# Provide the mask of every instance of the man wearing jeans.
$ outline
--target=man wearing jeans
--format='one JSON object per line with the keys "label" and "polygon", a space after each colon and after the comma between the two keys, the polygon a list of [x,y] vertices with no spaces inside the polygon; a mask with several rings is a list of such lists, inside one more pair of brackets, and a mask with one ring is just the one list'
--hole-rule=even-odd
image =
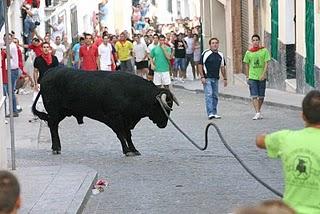
{"label": "man wearing jeans", "polygon": [[[17,45],[12,42],[12,36],[10,33],[7,42],[5,36],[4,37],[4,41],[9,43],[9,48],[10,54],[11,60],[10,58],[11,70],[11,78],[9,80],[11,79],[12,87],[12,93],[13,111],[13,117],[17,117],[19,116],[18,113],[16,101],[15,93],[14,93],[16,85],[16,82],[19,77],[21,73],[19,66],[18,54]],[[3,85],[4,95],[7,96],[9,95],[8,84],[5,84],[5,82],[2,83],[4,83]],[[2,56],[3,60],[6,59],[6,52],[2,52]],[[2,68],[4,69],[2,70],[6,72],[6,68]],[[9,117],[11,115],[6,115],[6,117]],[[3,65],[5,65],[4,62]]]}
{"label": "man wearing jeans", "polygon": [[250,94],[255,111],[255,116],[251,119],[256,120],[264,118],[261,113],[261,109],[264,99],[265,95],[266,83],[267,73],[268,61],[271,59],[268,50],[265,48],[260,46],[260,39],[259,35],[252,35],[252,46],[246,53],[243,61],[246,65],[245,73],[247,78],[247,82],[250,90]]}
{"label": "man wearing jeans", "polygon": [[209,41],[210,49],[205,50],[202,54],[199,65],[199,70],[201,78],[201,81],[204,87],[206,107],[207,113],[209,119],[219,119],[222,117],[217,114],[218,94],[219,83],[220,73],[222,74],[225,88],[227,85],[227,76],[225,67],[226,63],[222,52],[218,51],[219,45],[219,40],[216,38],[211,38]]}

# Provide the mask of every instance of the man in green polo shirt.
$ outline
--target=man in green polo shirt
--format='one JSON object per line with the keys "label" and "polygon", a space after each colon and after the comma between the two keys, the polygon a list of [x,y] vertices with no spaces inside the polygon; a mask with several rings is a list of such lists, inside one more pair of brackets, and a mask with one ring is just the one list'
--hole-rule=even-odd
{"label": "man in green polo shirt", "polygon": [[303,112],[302,116],[305,123],[305,128],[303,129],[294,131],[290,130],[284,130],[265,135],[258,135],[256,141],[257,147],[264,149],[267,149],[268,156],[271,158],[279,158],[282,160],[285,183],[285,188],[283,200],[299,214],[313,214],[320,213],[320,91],[314,90],[305,95],[302,105]]}
{"label": "man in green polo shirt", "polygon": [[243,61],[246,65],[245,73],[247,78],[247,82],[249,86],[250,91],[250,95],[252,99],[252,101],[256,114],[252,119],[255,120],[262,119],[263,117],[261,113],[261,108],[264,100],[265,94],[268,62],[271,58],[269,52],[266,48],[260,46],[260,39],[259,35],[252,35],[252,46],[246,53]]}
{"label": "man in green polo shirt", "polygon": [[151,66],[154,67],[154,76],[153,81],[156,86],[161,87],[162,85],[166,88],[168,88],[171,83],[170,72],[170,65],[171,53],[171,49],[167,46],[165,44],[165,36],[160,34],[159,38],[159,42],[160,44],[152,49],[150,53],[151,62]]}

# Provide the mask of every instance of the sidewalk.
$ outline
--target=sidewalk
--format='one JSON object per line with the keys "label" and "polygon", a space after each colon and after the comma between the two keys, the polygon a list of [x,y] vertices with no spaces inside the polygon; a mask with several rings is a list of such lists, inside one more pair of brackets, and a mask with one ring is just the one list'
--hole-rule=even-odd
{"label": "sidewalk", "polygon": [[[46,163],[39,163],[28,160],[20,156],[16,156],[17,169],[12,173],[16,174],[21,186],[21,190],[22,206],[18,213],[30,213],[34,214],[41,213],[81,213],[85,205],[91,194],[92,187],[97,178],[97,171],[84,165],[71,165],[67,163],[60,165],[46,165]],[[32,93],[25,95],[18,95],[19,104],[23,107],[23,111],[18,117],[14,119],[15,129],[15,143],[16,151],[20,150],[38,150],[38,137],[39,121],[31,123],[27,121],[32,118],[32,114],[30,108],[32,97]],[[8,144],[8,157],[9,163],[8,167],[11,167],[11,162],[9,124],[6,124],[6,134],[5,138]],[[49,130],[43,129],[46,131],[39,136],[45,138],[45,142],[48,141],[48,148],[50,148],[51,141],[49,135]],[[35,130],[33,131],[25,131],[27,130]]]}
{"label": "sidewalk", "polygon": [[91,189],[98,173],[94,170],[84,166],[78,165],[65,165],[63,166],[51,166],[23,168],[18,168],[14,173],[18,176],[22,191],[22,207],[19,212],[22,213],[30,213],[34,214],[39,213],[81,213],[91,193]]}
{"label": "sidewalk", "polygon": [[[275,106],[289,108],[295,110],[301,110],[301,106],[304,95],[287,92],[274,89],[267,88],[266,93],[265,104]],[[219,85],[219,92],[220,96],[227,98],[239,99],[249,101],[251,100],[249,96],[249,91],[248,87],[244,81],[239,76],[235,76],[234,81],[229,78],[228,87],[223,87],[222,81]],[[203,93],[203,87],[200,80],[193,80],[187,79],[184,83],[177,81],[173,84],[173,87],[186,89],[187,90],[199,92]]]}

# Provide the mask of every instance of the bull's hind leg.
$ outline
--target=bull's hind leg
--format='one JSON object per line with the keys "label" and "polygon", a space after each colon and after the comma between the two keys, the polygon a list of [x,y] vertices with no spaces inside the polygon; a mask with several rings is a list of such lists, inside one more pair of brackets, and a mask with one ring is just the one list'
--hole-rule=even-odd
{"label": "bull's hind leg", "polygon": [[131,132],[130,130],[126,132],[125,138],[127,142],[130,152],[134,154],[135,155],[130,155],[133,156],[137,156],[142,154],[135,148],[135,147],[133,143],[131,138],[132,136]]}
{"label": "bull's hind leg", "polygon": [[[55,154],[61,154],[61,145],[58,130],[58,126],[61,121],[66,117],[64,116],[59,116],[53,117],[51,113],[50,118],[48,122],[48,127],[49,125],[51,135],[52,143],[52,153]],[[52,118],[56,118],[54,119],[55,120],[51,119]]]}
{"label": "bull's hind leg", "polygon": [[58,123],[56,122],[52,122],[50,123],[49,121],[48,125],[49,125],[52,141],[52,153],[55,154],[61,154],[61,147],[60,140],[58,132]]}

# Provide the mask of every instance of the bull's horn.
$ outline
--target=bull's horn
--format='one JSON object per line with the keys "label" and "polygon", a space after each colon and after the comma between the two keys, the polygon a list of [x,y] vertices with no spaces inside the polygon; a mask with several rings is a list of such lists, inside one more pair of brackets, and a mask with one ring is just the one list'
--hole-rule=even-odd
{"label": "bull's horn", "polygon": [[166,109],[172,111],[172,110],[168,105],[166,99],[167,96],[164,92],[161,96],[161,101],[165,108]]}
{"label": "bull's horn", "polygon": [[179,103],[177,99],[173,93],[171,92],[173,98],[174,104],[175,102],[178,107],[179,105]]}

